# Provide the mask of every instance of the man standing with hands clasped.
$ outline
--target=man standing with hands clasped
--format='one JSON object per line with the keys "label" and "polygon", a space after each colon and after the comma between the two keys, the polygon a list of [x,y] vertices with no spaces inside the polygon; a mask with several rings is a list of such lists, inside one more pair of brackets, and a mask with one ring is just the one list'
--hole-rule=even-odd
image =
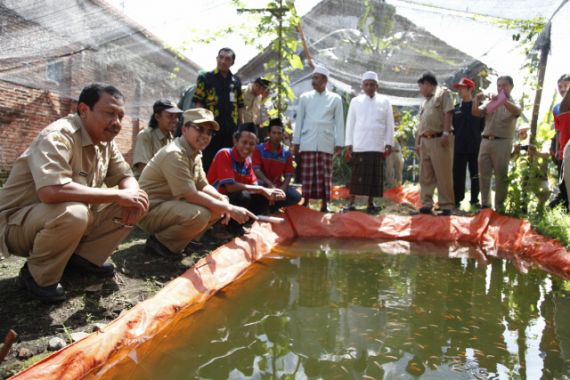
{"label": "man standing with hands clasped", "polygon": [[340,155],[344,142],[344,119],[342,101],[339,95],[327,90],[327,85],[330,74],[329,69],[316,64],[312,76],[312,85],[314,90],[301,95],[297,111],[296,125],[293,136],[293,153],[301,152],[301,178],[304,201],[303,206],[308,206],[310,199],[321,199],[321,212],[328,212],[328,202],[330,198],[332,183],[332,161],[334,157]]}
{"label": "man standing with hands clasped", "polygon": [[380,209],[373,203],[374,197],[383,197],[383,180],[384,152],[390,154],[394,131],[394,119],[391,104],[387,98],[377,93],[379,87],[377,73],[370,71],[363,74],[362,79],[362,88],[364,93],[352,99],[349,108],[346,126],[346,156],[352,163],[352,173],[350,183],[350,203],[343,211],[354,211],[355,195],[368,195],[367,213],[377,213]]}
{"label": "man standing with hands clasped", "polygon": [[490,102],[483,106],[479,106],[486,96],[482,93],[477,94],[472,106],[472,112],[474,116],[485,118],[485,127],[482,134],[482,140],[478,158],[481,192],[481,208],[490,208],[491,178],[494,172],[495,178],[495,210],[502,211],[507,193],[508,183],[507,185],[508,171],[517,119],[521,113],[521,108],[515,104],[511,96],[511,92],[514,86],[511,76],[500,76],[497,80],[497,95],[492,96]]}

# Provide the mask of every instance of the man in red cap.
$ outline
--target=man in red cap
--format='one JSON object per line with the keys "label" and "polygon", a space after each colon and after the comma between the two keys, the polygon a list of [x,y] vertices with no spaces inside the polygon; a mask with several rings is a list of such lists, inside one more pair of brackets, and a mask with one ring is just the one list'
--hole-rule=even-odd
{"label": "man in red cap", "polygon": [[454,190],[456,207],[459,208],[461,203],[465,196],[466,168],[469,167],[471,190],[470,203],[472,207],[478,207],[479,186],[478,161],[479,148],[481,143],[481,133],[484,127],[484,118],[473,116],[471,111],[472,107],[475,84],[471,79],[464,77],[459,82],[454,84],[453,87],[458,90],[458,94],[461,99],[461,101],[455,105],[452,122],[454,130],[455,140],[453,167],[453,174]]}

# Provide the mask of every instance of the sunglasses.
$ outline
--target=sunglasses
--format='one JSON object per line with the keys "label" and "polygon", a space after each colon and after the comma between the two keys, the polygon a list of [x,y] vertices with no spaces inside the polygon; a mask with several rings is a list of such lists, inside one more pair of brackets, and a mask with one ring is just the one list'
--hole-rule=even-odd
{"label": "sunglasses", "polygon": [[214,129],[208,128],[198,125],[194,124],[190,124],[190,126],[196,130],[199,134],[206,135],[210,137],[211,137],[215,136],[216,132]]}

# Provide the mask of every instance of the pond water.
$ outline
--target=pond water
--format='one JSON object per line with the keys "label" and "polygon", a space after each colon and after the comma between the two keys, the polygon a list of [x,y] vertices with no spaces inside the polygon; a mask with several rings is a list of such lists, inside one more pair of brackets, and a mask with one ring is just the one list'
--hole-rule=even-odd
{"label": "pond water", "polygon": [[238,284],[230,286],[207,302],[204,309],[178,322],[178,332],[161,338],[152,353],[120,378],[153,379],[414,379],[471,379],[475,378],[528,379],[570,378],[570,283],[536,269],[520,274],[508,260],[485,258],[477,248],[440,246],[429,244],[351,240],[319,240],[296,240],[291,245],[278,247],[272,255],[253,265]]}

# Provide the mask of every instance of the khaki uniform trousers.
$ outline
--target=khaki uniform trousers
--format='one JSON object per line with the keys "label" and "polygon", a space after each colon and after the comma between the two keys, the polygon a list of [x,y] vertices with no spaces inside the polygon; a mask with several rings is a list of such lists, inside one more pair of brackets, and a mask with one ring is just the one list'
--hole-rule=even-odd
{"label": "khaki uniform trousers", "polygon": [[199,236],[220,218],[220,214],[212,212],[207,208],[180,200],[174,200],[161,203],[151,208],[147,215],[138,225],[147,232],[154,235],[160,242],[173,252],[182,252],[191,240]]}
{"label": "khaki uniform trousers", "polygon": [[492,140],[486,139],[482,139],[478,160],[480,182],[481,198],[481,202],[482,206],[491,206],[490,193],[491,195],[491,178],[494,173],[495,177],[495,200],[494,204],[495,210],[501,210],[507,194],[508,186],[508,174],[509,164],[511,157],[513,139],[496,139]]}
{"label": "khaki uniform trousers", "polygon": [[34,279],[39,286],[48,286],[58,283],[61,278],[67,263],[72,254],[76,254],[97,265],[102,265],[132,229],[120,225],[113,222],[113,218],[121,216],[121,207],[113,203],[93,210],[84,203],[66,202],[57,204],[49,204],[39,203],[29,209],[23,218],[19,217],[16,223],[9,221],[5,238],[9,251],[15,255],[27,257],[27,265]]}
{"label": "khaki uniform trousers", "polygon": [[453,158],[453,136],[449,136],[449,144],[447,148],[441,147],[441,137],[433,138],[428,138],[422,137],[420,141],[420,185],[422,206],[432,208],[433,206],[433,194],[436,187],[438,192],[438,202],[441,209],[453,209],[455,205],[454,197],[452,172]]}

